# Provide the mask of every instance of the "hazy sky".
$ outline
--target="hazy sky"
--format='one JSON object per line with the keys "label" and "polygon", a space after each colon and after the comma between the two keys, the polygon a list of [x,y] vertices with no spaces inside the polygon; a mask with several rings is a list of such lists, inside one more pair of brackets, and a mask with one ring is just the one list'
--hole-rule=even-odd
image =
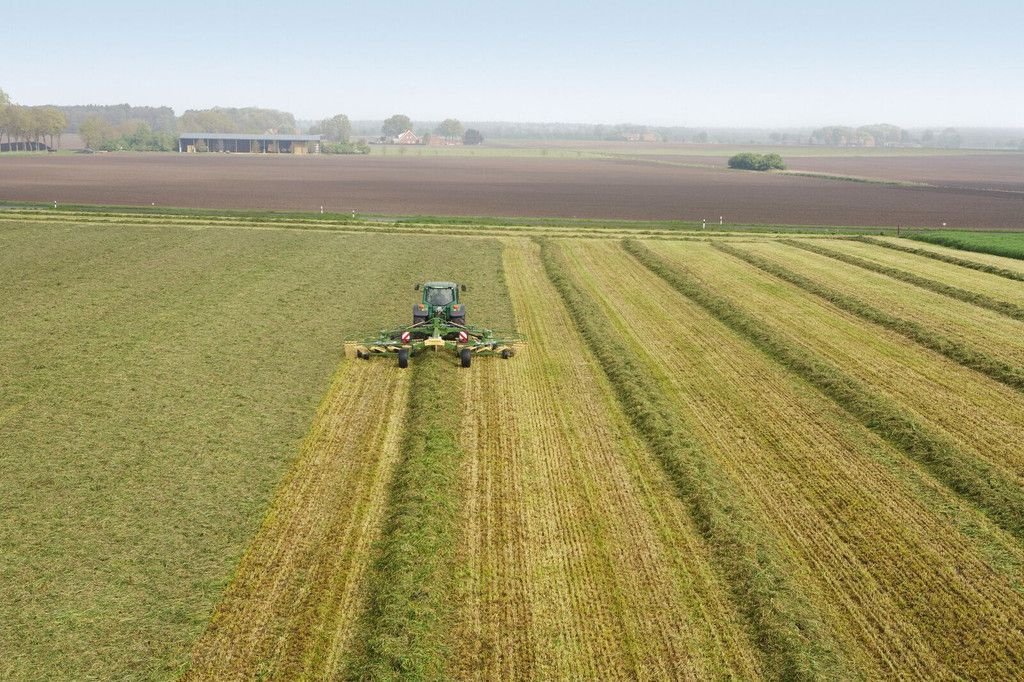
{"label": "hazy sky", "polygon": [[345,112],[353,119],[381,118],[399,111],[419,121],[437,119],[643,123],[694,126],[860,124],[885,121],[901,125],[1024,126],[1024,2],[912,2],[863,0],[839,5],[828,2],[541,2],[525,0],[500,6],[466,2],[200,2],[50,2],[43,8],[24,0],[0,0],[0,15],[5,28],[0,39],[0,87],[23,104],[125,103],[172,106],[176,111],[214,106],[264,106],[291,111],[304,120]]}

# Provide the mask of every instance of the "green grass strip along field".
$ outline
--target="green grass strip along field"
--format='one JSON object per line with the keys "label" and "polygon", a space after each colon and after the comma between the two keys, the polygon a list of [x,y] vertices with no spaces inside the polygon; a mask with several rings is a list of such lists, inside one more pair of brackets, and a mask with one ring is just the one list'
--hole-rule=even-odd
{"label": "green grass strip along field", "polygon": [[944,231],[942,232],[917,232],[907,234],[912,239],[966,251],[970,251],[995,255],[1018,259],[1024,259],[1024,233],[1018,232],[997,233],[993,232]]}
{"label": "green grass strip along field", "polygon": [[860,257],[802,241],[790,240],[782,240],[787,244],[869,270],[960,300],[989,309],[1014,319],[1024,321],[1024,307],[1011,303],[995,299],[987,295],[953,286],[900,269],[874,262]]}
{"label": "green grass strip along field", "polygon": [[460,505],[459,472],[463,454],[458,441],[462,399],[453,399],[451,375],[454,365],[449,356],[425,353],[413,363],[407,423],[399,461],[389,497],[389,512],[370,583],[369,607],[361,627],[365,649],[353,663],[349,676],[364,679],[444,679],[452,605],[449,598],[454,588],[453,557]]}
{"label": "green grass strip along field", "polygon": [[704,308],[732,330],[746,338],[768,355],[809,382],[876,433],[926,468],[934,476],[985,513],[999,526],[1019,539],[1024,539],[1024,490],[987,463],[963,456],[955,446],[915,421],[895,404],[871,392],[868,388],[812,354],[791,345],[728,300],[714,293],[638,241],[627,240],[624,247],[642,263],[678,291]]}
{"label": "green grass strip along field", "polygon": [[762,270],[822,298],[840,308],[898,333],[965,366],[980,372],[1011,387],[1024,392],[1024,371],[1019,367],[1006,363],[935,332],[918,323],[889,314],[861,300],[798,274],[773,262],[723,243],[714,243],[715,248],[741,259]]}
{"label": "green grass strip along field", "polygon": [[817,615],[788,580],[776,548],[772,547],[766,536],[756,530],[758,524],[742,503],[743,495],[705,458],[698,444],[670,410],[663,409],[659,391],[635,360],[631,351],[602,325],[603,314],[592,299],[570,278],[565,257],[558,245],[546,240],[542,242],[542,257],[546,272],[565,303],[582,336],[600,362],[624,409],[674,484],[711,549],[712,560],[729,585],[734,600],[747,622],[752,638],[764,658],[767,678],[801,679],[842,676],[843,666],[835,644],[822,632]]}
{"label": "green grass strip along field", "polygon": [[1011,270],[980,262],[948,255],[934,251],[906,246],[889,241],[880,240],[869,237],[860,236],[850,238],[858,241],[932,259],[951,264],[1019,281],[1024,281],[1024,273]]}

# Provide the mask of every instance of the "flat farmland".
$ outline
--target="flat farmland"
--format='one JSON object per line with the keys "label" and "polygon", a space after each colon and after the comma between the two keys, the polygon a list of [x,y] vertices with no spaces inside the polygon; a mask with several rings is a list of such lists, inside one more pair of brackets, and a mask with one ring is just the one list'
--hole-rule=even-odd
{"label": "flat farmland", "polygon": [[[0,579],[0,678],[233,679],[1014,679],[1024,665],[1024,325],[1024,285],[1011,261],[942,248],[946,261],[905,250],[919,242],[806,236],[656,234],[624,239],[620,232],[472,232],[438,221],[414,235],[377,232],[379,225],[269,216],[164,216],[116,211],[0,213],[0,465]],[[344,358],[343,341],[406,321],[414,281],[436,278],[464,281],[470,322],[521,334],[526,341],[513,358],[477,357],[467,369],[448,353],[423,351],[401,370],[391,358]],[[306,159],[252,160],[290,168]],[[231,164],[236,158],[204,158],[184,163]]]}
{"label": "flat farmland", "polygon": [[[930,227],[948,226],[1003,229],[1024,227],[1024,194],[988,191],[974,186],[908,187],[789,175],[730,171],[723,168],[677,164],[664,155],[647,159],[580,150],[576,159],[565,149],[547,159],[535,150],[531,156],[500,156],[500,150],[481,150],[481,156],[443,154],[432,157],[430,149],[391,149],[387,155],[291,158],[240,155],[112,154],[0,158],[0,200],[71,204],[94,204],[265,210],[334,211],[394,215],[433,215],[592,218],[642,220],[717,221],[720,215],[730,224],[890,226],[897,224]],[[1012,185],[1000,163],[1012,156],[986,155],[977,163],[995,163],[992,173]],[[905,179],[900,157],[871,158],[871,164],[896,164],[887,177]],[[944,157],[915,157],[912,163],[941,167]],[[790,165],[801,168],[799,158]]]}

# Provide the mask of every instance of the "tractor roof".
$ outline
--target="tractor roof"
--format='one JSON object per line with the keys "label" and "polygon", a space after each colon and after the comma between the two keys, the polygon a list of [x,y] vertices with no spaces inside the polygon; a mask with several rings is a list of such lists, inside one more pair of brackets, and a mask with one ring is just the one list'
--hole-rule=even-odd
{"label": "tractor roof", "polygon": [[431,282],[427,282],[423,284],[423,288],[457,288],[458,285],[454,282],[438,281]]}

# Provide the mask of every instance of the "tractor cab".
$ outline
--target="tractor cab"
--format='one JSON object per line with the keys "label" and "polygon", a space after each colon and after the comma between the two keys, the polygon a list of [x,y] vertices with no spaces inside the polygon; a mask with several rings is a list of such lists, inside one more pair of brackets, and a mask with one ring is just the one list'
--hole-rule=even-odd
{"label": "tractor cab", "polygon": [[436,317],[448,322],[460,325],[465,325],[466,315],[465,306],[459,302],[459,292],[466,289],[465,285],[460,286],[453,282],[428,282],[421,285],[417,284],[415,289],[422,289],[421,302],[413,305],[413,323],[417,324]]}

